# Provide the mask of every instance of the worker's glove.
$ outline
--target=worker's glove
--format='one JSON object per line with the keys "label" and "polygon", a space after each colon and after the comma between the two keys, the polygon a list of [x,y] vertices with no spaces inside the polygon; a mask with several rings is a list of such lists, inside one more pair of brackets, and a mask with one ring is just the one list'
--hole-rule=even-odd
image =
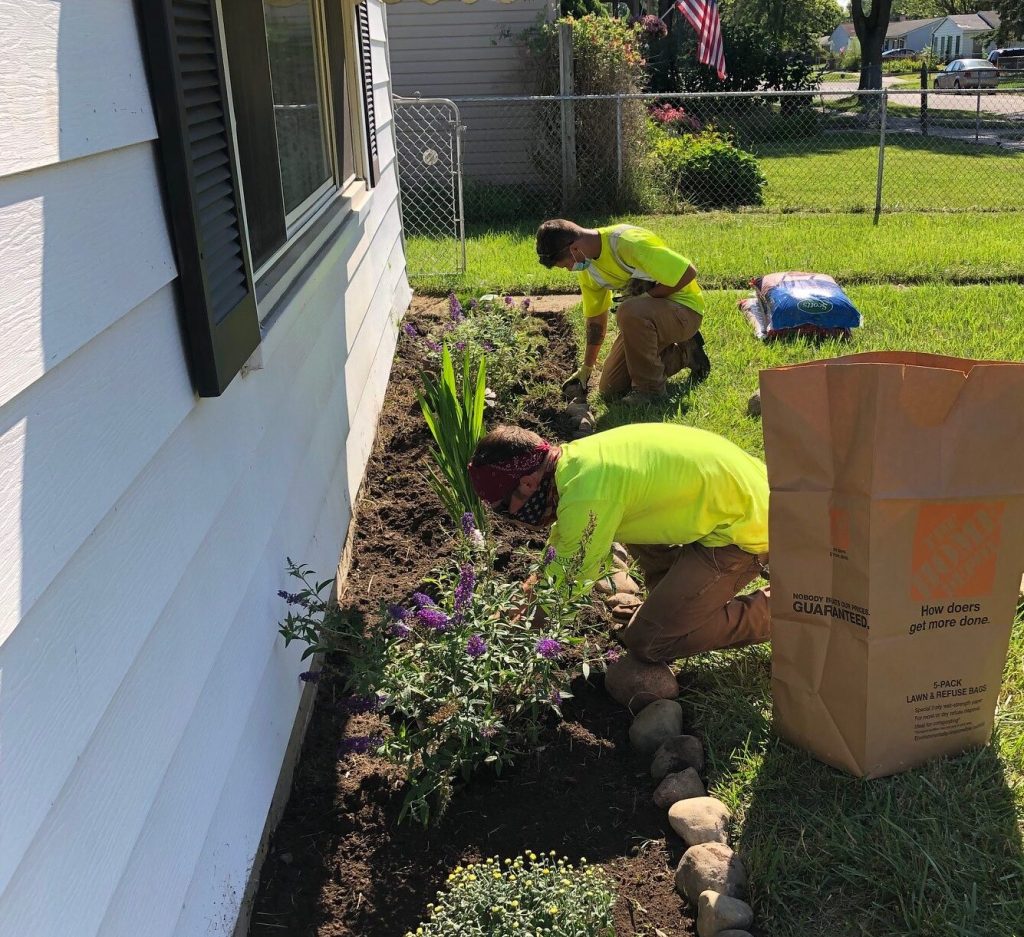
{"label": "worker's glove", "polygon": [[562,385],[562,390],[563,394],[569,394],[582,391],[585,395],[593,369],[590,365],[582,364]]}

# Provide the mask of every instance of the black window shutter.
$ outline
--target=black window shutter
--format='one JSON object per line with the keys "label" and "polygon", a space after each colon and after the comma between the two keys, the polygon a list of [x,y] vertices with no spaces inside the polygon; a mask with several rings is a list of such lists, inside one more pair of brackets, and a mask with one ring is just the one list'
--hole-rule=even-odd
{"label": "black window shutter", "polygon": [[193,382],[200,396],[220,396],[260,342],[260,332],[250,257],[243,226],[237,167],[231,137],[223,60],[215,0],[137,0],[146,43],[149,82],[159,129],[161,159],[178,263],[184,325]]}
{"label": "black window shutter", "polygon": [[380,171],[374,98],[374,88],[372,70],[372,58],[367,0],[360,0],[356,8],[358,39],[360,58],[360,77],[363,90],[365,123],[366,128],[370,178],[366,181],[372,186],[379,180]]}

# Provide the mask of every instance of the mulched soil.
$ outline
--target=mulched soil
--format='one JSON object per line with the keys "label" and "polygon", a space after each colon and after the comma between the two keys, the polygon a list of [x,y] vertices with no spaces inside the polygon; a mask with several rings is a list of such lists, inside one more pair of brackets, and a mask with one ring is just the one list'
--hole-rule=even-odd
{"label": "mulched soil", "polygon": [[[648,761],[629,749],[629,714],[604,694],[601,675],[575,680],[563,723],[553,724],[543,745],[498,778],[483,775],[455,794],[444,820],[428,829],[397,821],[401,797],[400,775],[382,760],[362,754],[337,760],[338,741],[346,734],[371,734],[380,729],[380,715],[346,715],[335,704],[342,694],[341,661],[328,661],[284,818],[273,837],[253,911],[250,937],[399,937],[415,927],[453,866],[492,855],[511,856],[529,849],[558,853],[600,864],[617,880],[619,896],[614,915],[618,936],[681,937],[694,934],[692,918],[673,889],[673,870],[683,849],[652,802]],[[352,565],[341,604],[348,612],[375,615],[381,598],[396,599],[412,593],[445,553],[451,540],[441,508],[420,473],[430,440],[415,399],[420,365],[411,339],[402,336],[356,515]],[[518,421],[553,440],[565,440],[570,429],[556,388],[576,366],[576,342],[558,297],[543,297],[531,309],[541,322],[548,342],[533,378],[549,390],[532,394],[529,412]],[[515,573],[513,551],[526,545],[539,551],[544,543],[510,525],[497,529],[501,560]],[[424,326],[446,314],[444,301],[416,299],[408,318]]]}

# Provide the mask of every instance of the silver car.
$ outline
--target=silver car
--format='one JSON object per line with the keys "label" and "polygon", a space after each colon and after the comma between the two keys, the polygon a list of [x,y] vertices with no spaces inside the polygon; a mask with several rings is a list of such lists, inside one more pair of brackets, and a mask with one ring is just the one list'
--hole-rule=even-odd
{"label": "silver car", "polygon": [[949,89],[974,88],[997,89],[999,70],[984,59],[958,59],[949,63],[944,70],[937,75],[934,81],[934,87],[938,89]]}

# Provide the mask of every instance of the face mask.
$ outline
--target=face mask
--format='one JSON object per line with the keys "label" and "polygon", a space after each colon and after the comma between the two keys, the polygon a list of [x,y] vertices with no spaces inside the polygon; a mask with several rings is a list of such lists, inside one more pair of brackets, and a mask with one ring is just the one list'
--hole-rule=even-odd
{"label": "face mask", "polygon": [[543,478],[536,492],[527,499],[517,513],[511,516],[516,520],[535,526],[539,525],[546,514],[548,503],[548,496],[552,479],[550,474]]}
{"label": "face mask", "polygon": [[591,265],[591,260],[585,257],[581,260],[575,260],[575,255],[572,255],[574,260],[573,268],[571,268],[573,272],[581,272],[587,270]]}

